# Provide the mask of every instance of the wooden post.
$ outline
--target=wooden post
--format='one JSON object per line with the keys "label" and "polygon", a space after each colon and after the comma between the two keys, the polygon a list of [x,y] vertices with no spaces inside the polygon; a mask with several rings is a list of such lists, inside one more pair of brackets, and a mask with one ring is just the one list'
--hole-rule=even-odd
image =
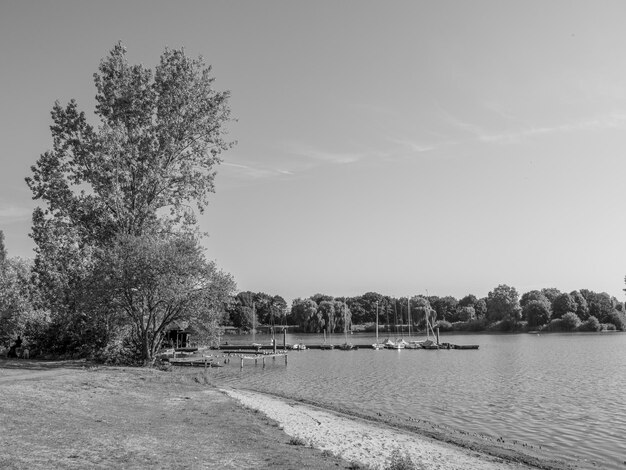
{"label": "wooden post", "polygon": [[258,358],[255,358],[255,366],[258,365]]}
{"label": "wooden post", "polygon": [[274,338],[272,339],[273,347],[273,352],[275,355],[277,351],[276,338]]}
{"label": "wooden post", "polygon": [[262,360],[263,368],[264,370],[266,365],[265,362],[265,358],[264,356]]}
{"label": "wooden post", "polygon": [[436,342],[438,346],[439,344],[439,327],[436,327]]}
{"label": "wooden post", "polygon": [[207,365],[207,358],[205,355],[204,360],[204,369],[206,373]]}
{"label": "wooden post", "polygon": [[242,355],[240,362],[240,368],[243,369],[244,359]]}
{"label": "wooden post", "polygon": [[285,360],[285,365],[287,365],[287,361],[288,363],[287,358],[287,354],[286,353],[284,354]]}

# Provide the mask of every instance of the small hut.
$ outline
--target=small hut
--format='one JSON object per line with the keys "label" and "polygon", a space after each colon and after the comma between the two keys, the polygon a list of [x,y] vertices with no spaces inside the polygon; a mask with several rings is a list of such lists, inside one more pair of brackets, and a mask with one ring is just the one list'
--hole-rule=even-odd
{"label": "small hut", "polygon": [[190,347],[191,343],[190,340],[192,331],[189,325],[189,322],[183,321],[174,321],[165,330],[163,334],[164,335],[163,344],[175,348],[185,348]]}

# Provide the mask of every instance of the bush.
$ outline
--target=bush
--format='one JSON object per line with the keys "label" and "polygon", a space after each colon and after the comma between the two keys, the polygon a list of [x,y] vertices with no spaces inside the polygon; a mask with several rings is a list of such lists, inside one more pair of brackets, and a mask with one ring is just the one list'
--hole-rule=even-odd
{"label": "bush", "polygon": [[289,441],[288,443],[291,445],[298,446],[306,446],[306,442],[302,439],[298,437],[292,437]]}
{"label": "bush", "polygon": [[578,328],[579,331],[588,332],[595,332],[600,331],[602,330],[602,326],[598,320],[595,316],[590,316],[586,321],[581,324]]}
{"label": "bush", "polygon": [[385,470],[416,470],[423,469],[423,465],[416,465],[412,460],[408,454],[403,454],[398,448],[392,452],[391,456],[391,460],[389,465],[385,467]]}
{"label": "bush", "polygon": [[616,331],[616,327],[614,324],[610,323],[602,323],[601,326],[603,331]]}
{"label": "bush", "polygon": [[573,312],[568,312],[563,314],[561,318],[561,324],[562,328],[566,331],[573,331],[578,328],[581,322],[577,315]]}
{"label": "bush", "polygon": [[609,323],[613,324],[617,330],[625,331],[626,327],[626,315],[624,312],[620,312],[615,310],[609,314],[607,319]]}
{"label": "bush", "polygon": [[561,318],[557,318],[553,319],[547,324],[542,329],[542,331],[554,332],[558,332],[563,331],[562,320]]}

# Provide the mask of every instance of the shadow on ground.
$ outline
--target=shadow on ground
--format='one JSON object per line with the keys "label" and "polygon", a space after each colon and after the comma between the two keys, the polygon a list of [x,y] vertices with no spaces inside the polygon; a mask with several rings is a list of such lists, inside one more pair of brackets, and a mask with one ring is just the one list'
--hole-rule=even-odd
{"label": "shadow on ground", "polygon": [[58,369],[81,369],[93,366],[95,365],[86,360],[50,360],[28,359],[0,358],[0,369],[6,369],[29,370],[36,371]]}

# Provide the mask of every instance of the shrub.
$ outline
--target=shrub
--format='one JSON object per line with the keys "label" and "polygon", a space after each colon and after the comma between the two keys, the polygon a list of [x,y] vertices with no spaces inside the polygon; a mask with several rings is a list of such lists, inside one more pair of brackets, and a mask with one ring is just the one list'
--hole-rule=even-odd
{"label": "shrub", "polygon": [[560,318],[555,318],[550,321],[547,325],[546,324],[542,330],[542,331],[546,331],[555,332],[563,331],[562,323],[562,319]]}
{"label": "shrub", "polygon": [[626,327],[626,313],[615,310],[607,316],[608,323],[615,325],[615,328],[618,330],[624,331]]}
{"label": "shrub", "polygon": [[600,331],[602,330],[602,326],[598,320],[595,316],[590,316],[587,320],[582,323],[578,328],[579,331],[592,332]]}
{"label": "shrub", "polygon": [[289,441],[288,443],[291,445],[298,446],[306,446],[306,442],[301,438],[297,437],[292,437]]}
{"label": "shrub", "polygon": [[562,328],[566,331],[572,331],[576,329],[581,324],[580,320],[575,313],[570,311],[562,315],[561,320],[561,324]]}
{"label": "shrub", "polygon": [[609,331],[614,331],[616,330],[616,326],[614,324],[610,323],[603,323],[601,324],[602,330]]}
{"label": "shrub", "polygon": [[391,460],[389,465],[385,467],[385,470],[419,470],[425,468],[421,465],[416,465],[412,460],[408,454],[402,453],[399,449],[395,449],[391,455]]}

